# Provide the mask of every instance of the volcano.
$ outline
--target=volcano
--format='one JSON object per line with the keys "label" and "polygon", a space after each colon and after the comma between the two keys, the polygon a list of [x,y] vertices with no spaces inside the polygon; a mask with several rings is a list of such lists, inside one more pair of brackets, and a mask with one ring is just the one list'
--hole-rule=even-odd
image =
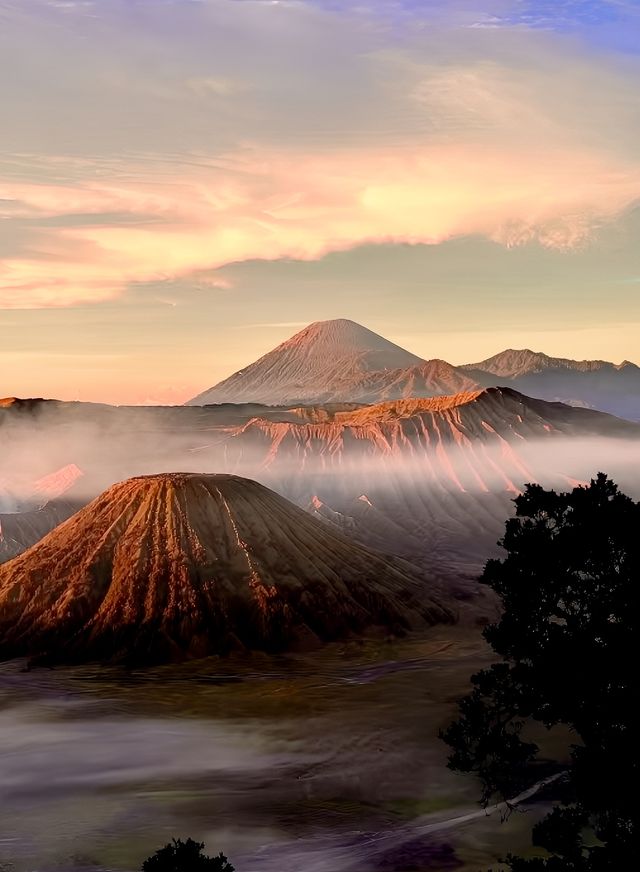
{"label": "volcano", "polygon": [[424,360],[347,318],[328,321],[314,322],[255,362],[191,400],[188,405],[254,402],[270,405],[351,400],[354,394],[353,385],[358,383],[368,374],[389,371],[396,371],[424,364]]}
{"label": "volcano", "polygon": [[198,452],[199,462],[257,478],[367,546],[399,554],[428,573],[429,577],[473,578],[494,550],[505,521],[513,512],[513,500],[529,481],[560,490],[587,482],[602,467],[635,493],[637,485],[636,463],[629,464],[640,448],[640,425],[596,411],[532,399],[507,388],[490,388],[450,396],[396,400],[372,406],[302,408],[297,422],[256,417],[245,424],[210,436],[210,447]]}
{"label": "volcano", "polygon": [[347,538],[258,483],[234,475],[170,474],[131,479],[112,487],[28,551],[0,567],[0,656],[40,655],[54,661],[118,660],[157,662],[244,650],[276,651],[322,643],[374,628],[396,633],[454,618],[449,609],[427,593],[422,575],[408,563],[373,552]]}

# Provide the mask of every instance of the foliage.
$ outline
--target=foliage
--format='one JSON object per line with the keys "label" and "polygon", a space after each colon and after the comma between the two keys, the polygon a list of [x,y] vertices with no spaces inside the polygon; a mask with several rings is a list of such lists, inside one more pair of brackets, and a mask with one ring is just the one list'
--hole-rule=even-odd
{"label": "foliage", "polygon": [[562,494],[531,484],[516,501],[516,516],[508,521],[502,545],[508,556],[488,561],[481,580],[502,597],[503,611],[499,622],[486,628],[484,635],[502,661],[472,677],[473,690],[460,704],[460,718],[442,734],[452,750],[448,765],[455,770],[475,773],[480,777],[485,805],[493,798],[507,798],[551,771],[540,759],[537,744],[524,738],[526,724],[536,720],[547,728],[566,724],[576,739],[570,750],[570,767],[556,808],[534,828],[533,842],[552,855],[545,859],[506,858],[505,864],[514,872],[586,872],[631,869],[640,854],[639,750],[638,715],[639,705],[637,666],[640,566],[640,505],[623,494],[602,472],[590,485]]}
{"label": "foliage", "polygon": [[222,853],[215,857],[208,857],[203,852],[205,843],[200,843],[189,838],[185,841],[174,839],[146,860],[142,866],[142,872],[234,872],[234,868]]}

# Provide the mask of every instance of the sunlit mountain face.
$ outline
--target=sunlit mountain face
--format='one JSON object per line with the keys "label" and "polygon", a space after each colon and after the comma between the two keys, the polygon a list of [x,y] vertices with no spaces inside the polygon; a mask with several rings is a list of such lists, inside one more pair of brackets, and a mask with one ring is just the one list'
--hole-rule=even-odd
{"label": "sunlit mountain face", "polygon": [[[151,663],[255,649],[276,652],[291,648],[312,647],[376,627],[400,633],[454,620],[454,612],[438,601],[418,572],[407,563],[368,551],[257,483],[234,476],[173,473],[133,479],[113,487],[23,556],[0,570],[0,612],[2,619],[0,656],[41,655],[50,660],[125,660]],[[77,606],[69,611],[69,589],[73,589]]]}

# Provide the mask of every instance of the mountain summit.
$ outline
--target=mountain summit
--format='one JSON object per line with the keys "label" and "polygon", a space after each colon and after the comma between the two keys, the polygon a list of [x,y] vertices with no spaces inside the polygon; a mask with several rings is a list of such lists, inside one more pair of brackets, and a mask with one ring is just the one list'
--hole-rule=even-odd
{"label": "mountain summit", "polygon": [[601,360],[576,360],[554,357],[527,349],[508,349],[482,362],[459,367],[469,378],[484,386],[500,385],[509,386],[531,397],[590,407],[632,420],[640,420],[640,367],[628,361],[617,364]]}
{"label": "mountain summit", "polygon": [[337,639],[377,626],[393,632],[453,618],[450,611],[428,595],[419,571],[406,562],[378,554],[348,539],[257,482],[230,475],[175,473],[129,479],[112,487],[28,551],[0,567],[0,656],[50,655],[59,660],[126,659],[132,661],[162,661],[242,650],[278,650]]}
{"label": "mountain summit", "polygon": [[552,370],[560,371],[564,370],[576,372],[620,371],[626,368],[637,370],[636,366],[627,360],[618,365],[603,360],[577,360],[552,357],[541,352],[535,352],[529,349],[508,349],[478,363],[462,365],[461,369],[490,374],[511,379],[540,373]]}
{"label": "mountain summit", "polygon": [[350,394],[351,386],[371,373],[402,370],[423,364],[423,359],[409,352],[363,326],[347,319],[314,322],[253,363],[191,400],[188,405],[253,402],[275,405],[341,400]]}

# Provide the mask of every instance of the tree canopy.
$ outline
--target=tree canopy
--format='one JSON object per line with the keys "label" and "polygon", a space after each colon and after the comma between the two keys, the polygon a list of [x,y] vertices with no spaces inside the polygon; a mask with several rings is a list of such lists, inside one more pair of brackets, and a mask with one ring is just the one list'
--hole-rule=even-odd
{"label": "tree canopy", "polygon": [[507,522],[502,544],[507,557],[488,561],[481,580],[500,596],[504,608],[498,622],[485,628],[484,636],[501,660],[472,677],[473,691],[460,703],[460,718],[442,734],[452,750],[448,765],[454,770],[478,774],[482,784],[482,802],[507,797],[549,773],[553,764],[543,762],[538,745],[526,737],[526,725],[536,721],[548,728],[566,724],[575,738],[570,748],[570,763],[553,811],[533,829],[533,843],[549,852],[547,859],[506,858],[505,863],[515,872],[598,872],[631,869],[640,854],[639,750],[640,746],[637,651],[639,622],[640,548],[640,505],[622,493],[602,472],[588,485],[562,494],[531,484],[515,501],[517,514]]}
{"label": "tree canopy", "polygon": [[189,838],[185,841],[174,839],[146,860],[142,866],[142,872],[234,872],[234,868],[222,853],[215,857],[209,857],[204,854],[204,843],[200,843]]}

